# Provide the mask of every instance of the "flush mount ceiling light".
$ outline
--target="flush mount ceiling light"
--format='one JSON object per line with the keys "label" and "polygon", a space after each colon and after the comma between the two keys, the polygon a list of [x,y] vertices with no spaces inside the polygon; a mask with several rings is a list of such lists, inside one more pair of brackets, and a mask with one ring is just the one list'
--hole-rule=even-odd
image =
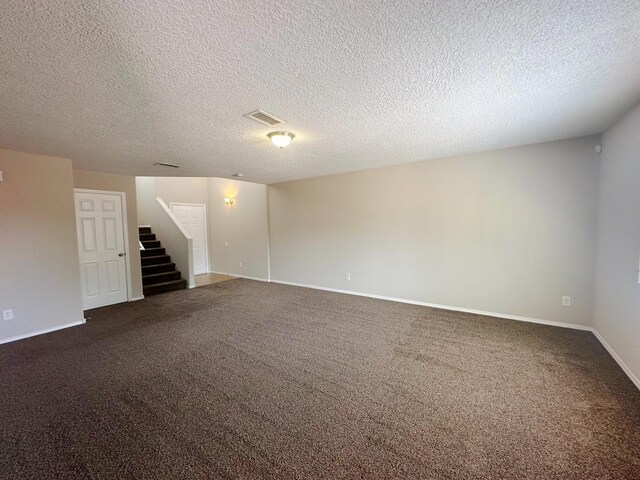
{"label": "flush mount ceiling light", "polygon": [[278,132],[272,132],[267,135],[274,145],[280,148],[283,148],[289,145],[295,136],[295,135],[289,132],[284,132],[280,131]]}
{"label": "flush mount ceiling light", "polygon": [[239,178],[244,177],[244,174],[242,173],[235,173],[230,176],[235,177]]}

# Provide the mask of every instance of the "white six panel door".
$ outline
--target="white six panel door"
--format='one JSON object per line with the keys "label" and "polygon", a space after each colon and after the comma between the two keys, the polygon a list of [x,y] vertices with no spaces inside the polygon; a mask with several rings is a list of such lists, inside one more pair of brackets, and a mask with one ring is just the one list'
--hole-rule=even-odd
{"label": "white six panel door", "polygon": [[75,197],[78,243],[80,261],[83,303],[84,310],[128,301],[125,259],[122,201],[120,195],[75,192]]}
{"label": "white six panel door", "polygon": [[196,275],[208,273],[207,256],[206,221],[205,205],[189,204],[171,203],[171,209],[174,214],[180,223],[191,236],[193,244],[193,250],[194,274]]}

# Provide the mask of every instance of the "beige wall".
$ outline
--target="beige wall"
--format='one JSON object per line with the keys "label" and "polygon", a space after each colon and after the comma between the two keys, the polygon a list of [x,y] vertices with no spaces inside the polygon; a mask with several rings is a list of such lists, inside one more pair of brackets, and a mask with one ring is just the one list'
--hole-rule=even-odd
{"label": "beige wall", "polygon": [[152,224],[150,219],[155,206],[155,198],[159,196],[169,207],[171,203],[181,203],[208,204],[208,191],[207,178],[199,177],[136,177],[139,224]]}
{"label": "beige wall", "polygon": [[136,192],[136,186],[135,177],[90,171],[78,169],[74,169],[73,172],[75,188],[120,192],[124,192],[126,197],[126,204],[129,252],[128,261],[132,284],[131,286],[133,298],[137,298],[142,297],[143,293],[142,289],[141,264],[139,250],[139,245]]}
{"label": "beige wall", "polygon": [[19,337],[82,322],[83,318],[73,192],[73,178],[71,162],[67,159],[0,150],[0,169],[4,174],[4,183],[0,184],[0,310],[13,309],[15,318],[9,321],[0,320],[0,342]]}
{"label": "beige wall", "polygon": [[156,196],[156,190],[155,177],[135,177],[137,209],[137,217],[139,225],[151,225],[151,220],[153,215],[154,203]]}
{"label": "beige wall", "polygon": [[162,198],[169,206],[171,202],[179,203],[208,204],[208,195],[207,178],[197,177],[155,177],[156,183],[156,196]]}
{"label": "beige wall", "polygon": [[640,247],[640,103],[603,135],[602,142],[603,146],[599,198],[597,268],[596,278],[595,327],[598,332],[613,349],[635,377],[640,389],[640,368],[640,296],[639,271]]}
{"label": "beige wall", "polygon": [[[489,312],[583,325],[591,325],[595,245],[597,164],[598,157],[594,150],[597,137],[585,138],[516,148],[273,185],[269,187],[271,250],[271,278],[275,280],[351,291]],[[561,307],[562,295],[572,296],[573,307]],[[344,280],[347,272],[351,274],[351,281]]]}
{"label": "beige wall", "polygon": [[[208,178],[209,201],[210,251],[210,260],[213,271],[268,280],[269,237],[267,213],[267,189],[265,185],[219,178]],[[224,197],[234,198],[234,203],[231,207],[224,204]]]}

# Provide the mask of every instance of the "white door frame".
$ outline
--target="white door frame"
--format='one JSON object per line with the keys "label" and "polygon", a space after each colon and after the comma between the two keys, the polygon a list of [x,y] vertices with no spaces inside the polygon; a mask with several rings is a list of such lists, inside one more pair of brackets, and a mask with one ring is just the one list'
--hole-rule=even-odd
{"label": "white door frame", "polygon": [[211,274],[211,270],[209,258],[208,232],[209,223],[207,213],[207,208],[206,204],[191,203],[177,202],[170,202],[169,207],[173,214],[173,206],[194,206],[203,207],[204,211],[204,224],[205,246],[206,266],[207,272]]}
{"label": "white door frame", "polygon": [[121,198],[122,217],[123,225],[125,261],[125,272],[127,287],[127,301],[131,302],[133,297],[132,292],[132,287],[130,263],[129,240],[128,225],[126,201],[126,196],[125,192],[110,191],[78,188],[74,188],[74,193],[80,193],[103,194],[120,196]]}

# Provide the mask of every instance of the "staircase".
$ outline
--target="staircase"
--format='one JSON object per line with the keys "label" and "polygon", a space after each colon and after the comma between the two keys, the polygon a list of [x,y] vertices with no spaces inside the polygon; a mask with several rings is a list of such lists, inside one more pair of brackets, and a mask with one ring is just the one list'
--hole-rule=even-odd
{"label": "staircase", "polygon": [[152,232],[150,227],[139,227],[139,238],[145,250],[140,250],[142,269],[143,292],[145,296],[161,293],[174,290],[183,289],[187,288],[187,281],[181,278],[181,272],[176,270],[175,263],[171,263],[171,257],[166,254],[166,250],[161,245],[161,243]]}

